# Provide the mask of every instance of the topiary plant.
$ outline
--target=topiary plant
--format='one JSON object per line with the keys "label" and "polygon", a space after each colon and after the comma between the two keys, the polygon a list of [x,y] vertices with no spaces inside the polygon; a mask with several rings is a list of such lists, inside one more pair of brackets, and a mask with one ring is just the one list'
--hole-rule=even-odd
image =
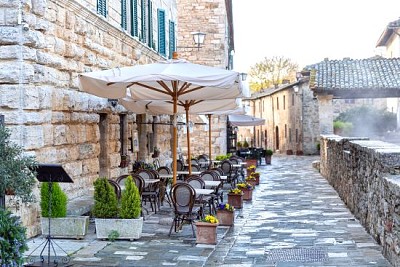
{"label": "topiary plant", "polygon": [[66,217],[67,213],[67,203],[68,199],[66,194],[63,191],[60,186],[58,182],[53,182],[51,186],[52,187],[51,202],[51,206],[50,215],[49,212],[50,197],[49,190],[49,183],[46,182],[41,184],[41,188],[40,193],[41,199],[40,203],[41,209],[41,213],[42,217],[52,217],[50,218]]}
{"label": "topiary plant", "polygon": [[116,218],[118,214],[118,203],[116,194],[114,190],[106,178],[98,178],[94,183],[94,206],[92,210],[92,214],[97,218]]}
{"label": "topiary plant", "polygon": [[10,211],[0,208],[0,266],[22,266],[23,262],[23,253],[28,250],[26,242],[26,230],[21,224],[18,217],[13,215]]}
{"label": "topiary plant", "polygon": [[122,193],[121,200],[120,217],[123,219],[136,219],[140,217],[141,211],[141,202],[139,190],[133,181],[132,176],[128,176],[128,177],[125,183],[125,188]]}

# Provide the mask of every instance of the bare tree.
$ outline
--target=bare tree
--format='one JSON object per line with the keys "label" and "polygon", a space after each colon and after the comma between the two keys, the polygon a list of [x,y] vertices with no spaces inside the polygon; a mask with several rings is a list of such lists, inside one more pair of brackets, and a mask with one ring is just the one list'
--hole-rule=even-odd
{"label": "bare tree", "polygon": [[295,81],[296,73],[298,69],[298,64],[291,61],[291,59],[280,56],[275,56],[271,58],[266,57],[261,61],[252,66],[249,73],[250,77],[250,87],[252,91],[259,91],[262,89],[270,88],[272,86],[276,86],[282,83],[283,80]]}

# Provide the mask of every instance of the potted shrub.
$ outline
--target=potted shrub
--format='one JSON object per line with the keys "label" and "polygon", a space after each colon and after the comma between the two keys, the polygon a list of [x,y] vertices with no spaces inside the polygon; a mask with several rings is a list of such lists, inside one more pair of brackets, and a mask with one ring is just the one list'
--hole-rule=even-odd
{"label": "potted shrub", "polygon": [[271,164],[272,154],[273,156],[273,151],[270,149],[266,149],[265,152],[265,158],[266,164]]}
{"label": "potted shrub", "polygon": [[143,219],[140,215],[141,211],[141,201],[139,192],[130,175],[125,182],[125,188],[122,193],[121,200],[121,206],[119,210],[117,198],[114,190],[106,178],[99,178],[94,183],[95,188],[94,197],[95,203],[92,212],[95,217],[96,233],[98,239],[106,239],[113,235],[113,239],[127,239],[132,240],[140,238],[142,231]]}
{"label": "potted shrub", "polygon": [[250,184],[246,182],[244,183],[239,183],[237,184],[237,188],[241,190],[243,193],[243,200],[252,200],[252,198],[253,186]]}
{"label": "potted shrub", "polygon": [[235,208],[240,209],[243,207],[243,191],[238,188],[233,188],[229,190],[227,196],[228,194],[228,203]]}
{"label": "potted shrub", "polygon": [[19,217],[15,216],[8,210],[4,209],[0,207],[0,249],[0,266],[22,266],[23,262],[23,253],[27,251],[28,247],[26,241],[26,229],[22,226],[20,222]]}
{"label": "potted shrub", "polygon": [[243,145],[239,140],[237,143],[237,149],[240,150],[241,150]]}
{"label": "potted shrub", "polygon": [[[40,198],[41,216],[42,214],[41,223],[42,234],[51,234],[51,237],[58,238],[74,238],[79,239],[84,238],[87,232],[89,223],[89,216],[67,216],[67,204],[68,198],[61,188],[59,184],[55,182],[51,183],[51,195],[50,192],[50,183],[45,182],[41,184]],[[51,226],[50,233],[49,230],[49,222]],[[50,204],[50,196],[51,198],[51,207]]]}
{"label": "potted shrub", "polygon": [[212,215],[208,215],[203,219],[195,223],[196,227],[196,243],[199,244],[217,244],[217,227],[219,223],[218,219]]}
{"label": "potted shrub", "polygon": [[217,208],[217,219],[219,220],[219,224],[223,226],[232,226],[234,222],[234,214],[235,208],[231,205],[228,203],[220,203]]}
{"label": "potted shrub", "polygon": [[249,147],[249,143],[246,141],[244,141],[243,144],[243,148],[248,148]]}

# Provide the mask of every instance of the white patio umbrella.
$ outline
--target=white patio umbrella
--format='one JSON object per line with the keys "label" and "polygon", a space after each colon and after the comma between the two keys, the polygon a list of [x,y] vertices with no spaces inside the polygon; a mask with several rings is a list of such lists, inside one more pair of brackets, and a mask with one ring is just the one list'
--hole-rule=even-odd
{"label": "white patio umbrella", "polygon": [[255,126],[264,125],[265,123],[265,119],[243,114],[230,114],[228,117],[230,123],[234,126]]}
{"label": "white patio umbrella", "polygon": [[177,59],[167,61],[150,64],[132,66],[115,69],[80,74],[79,78],[81,90],[101,97],[110,98],[123,98],[127,96],[127,90],[130,90],[130,95],[133,100],[169,100],[173,102],[172,114],[174,114],[173,147],[172,155],[173,157],[173,168],[174,184],[176,181],[177,138],[176,119],[178,101],[192,100],[223,99],[242,97],[242,86],[240,76],[238,72],[196,64],[190,63],[185,60]]}
{"label": "white patio umbrella", "polygon": [[[238,99],[223,99],[219,100],[204,100],[178,101],[177,112],[181,114],[185,113],[186,115],[187,138],[188,152],[188,159],[192,158],[191,157],[190,134],[189,131],[189,114],[201,114],[220,113],[238,109],[240,102]],[[162,101],[158,100],[154,101],[138,100],[133,100],[128,98],[120,99],[120,103],[127,109],[134,112],[139,113],[164,114],[173,114],[171,107],[174,104],[170,101]],[[210,148],[211,146],[211,128],[209,128],[209,136]],[[189,174],[191,174],[191,164],[188,164],[189,168]]]}

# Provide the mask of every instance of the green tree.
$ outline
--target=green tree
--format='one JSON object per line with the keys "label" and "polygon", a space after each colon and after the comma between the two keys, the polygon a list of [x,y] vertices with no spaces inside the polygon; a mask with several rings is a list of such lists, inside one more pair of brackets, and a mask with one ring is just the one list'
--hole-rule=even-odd
{"label": "green tree", "polygon": [[55,218],[62,217],[66,217],[67,213],[67,203],[68,199],[67,196],[60,187],[59,183],[55,182],[51,184],[52,189],[51,200],[51,206],[50,215],[49,212],[50,197],[49,190],[49,183],[46,182],[41,184],[41,199],[40,204],[42,217],[50,217]]}
{"label": "green tree", "polygon": [[139,191],[137,187],[133,181],[132,176],[128,176],[125,182],[125,189],[123,190],[121,198],[121,202],[120,217],[124,219],[134,219],[139,218],[139,217],[141,213],[141,200]]}
{"label": "green tree", "polygon": [[107,178],[98,178],[94,183],[94,205],[92,213],[96,218],[116,218],[118,215],[118,202],[116,194],[113,188],[108,181]]}
{"label": "green tree", "polygon": [[259,91],[262,89],[270,88],[270,87],[281,84],[283,80],[287,79],[293,82],[296,77],[296,72],[298,69],[298,64],[291,61],[291,59],[280,56],[275,56],[271,58],[266,57],[261,61],[252,66],[249,73],[250,79],[250,89],[254,92]]}
{"label": "green tree", "polygon": [[334,120],[337,121],[348,122],[352,124],[352,135],[361,136],[371,136],[371,134],[382,134],[396,129],[396,114],[389,112],[384,109],[378,109],[371,107],[365,106],[361,106],[350,109],[345,112],[339,114],[339,116]]}
{"label": "green tree", "polygon": [[32,189],[36,181],[36,174],[34,170],[36,168],[37,164],[34,157],[24,155],[22,148],[9,140],[10,136],[10,132],[4,125],[0,125],[0,180],[1,178],[0,187],[0,207],[4,207],[4,201],[1,201],[4,197],[6,189],[14,191],[16,196],[20,197],[23,202],[33,201]]}
{"label": "green tree", "polygon": [[8,210],[0,208],[0,266],[22,266],[23,262],[23,253],[27,251],[28,247],[26,243],[26,228],[22,226],[20,222],[19,217],[15,216]]}

